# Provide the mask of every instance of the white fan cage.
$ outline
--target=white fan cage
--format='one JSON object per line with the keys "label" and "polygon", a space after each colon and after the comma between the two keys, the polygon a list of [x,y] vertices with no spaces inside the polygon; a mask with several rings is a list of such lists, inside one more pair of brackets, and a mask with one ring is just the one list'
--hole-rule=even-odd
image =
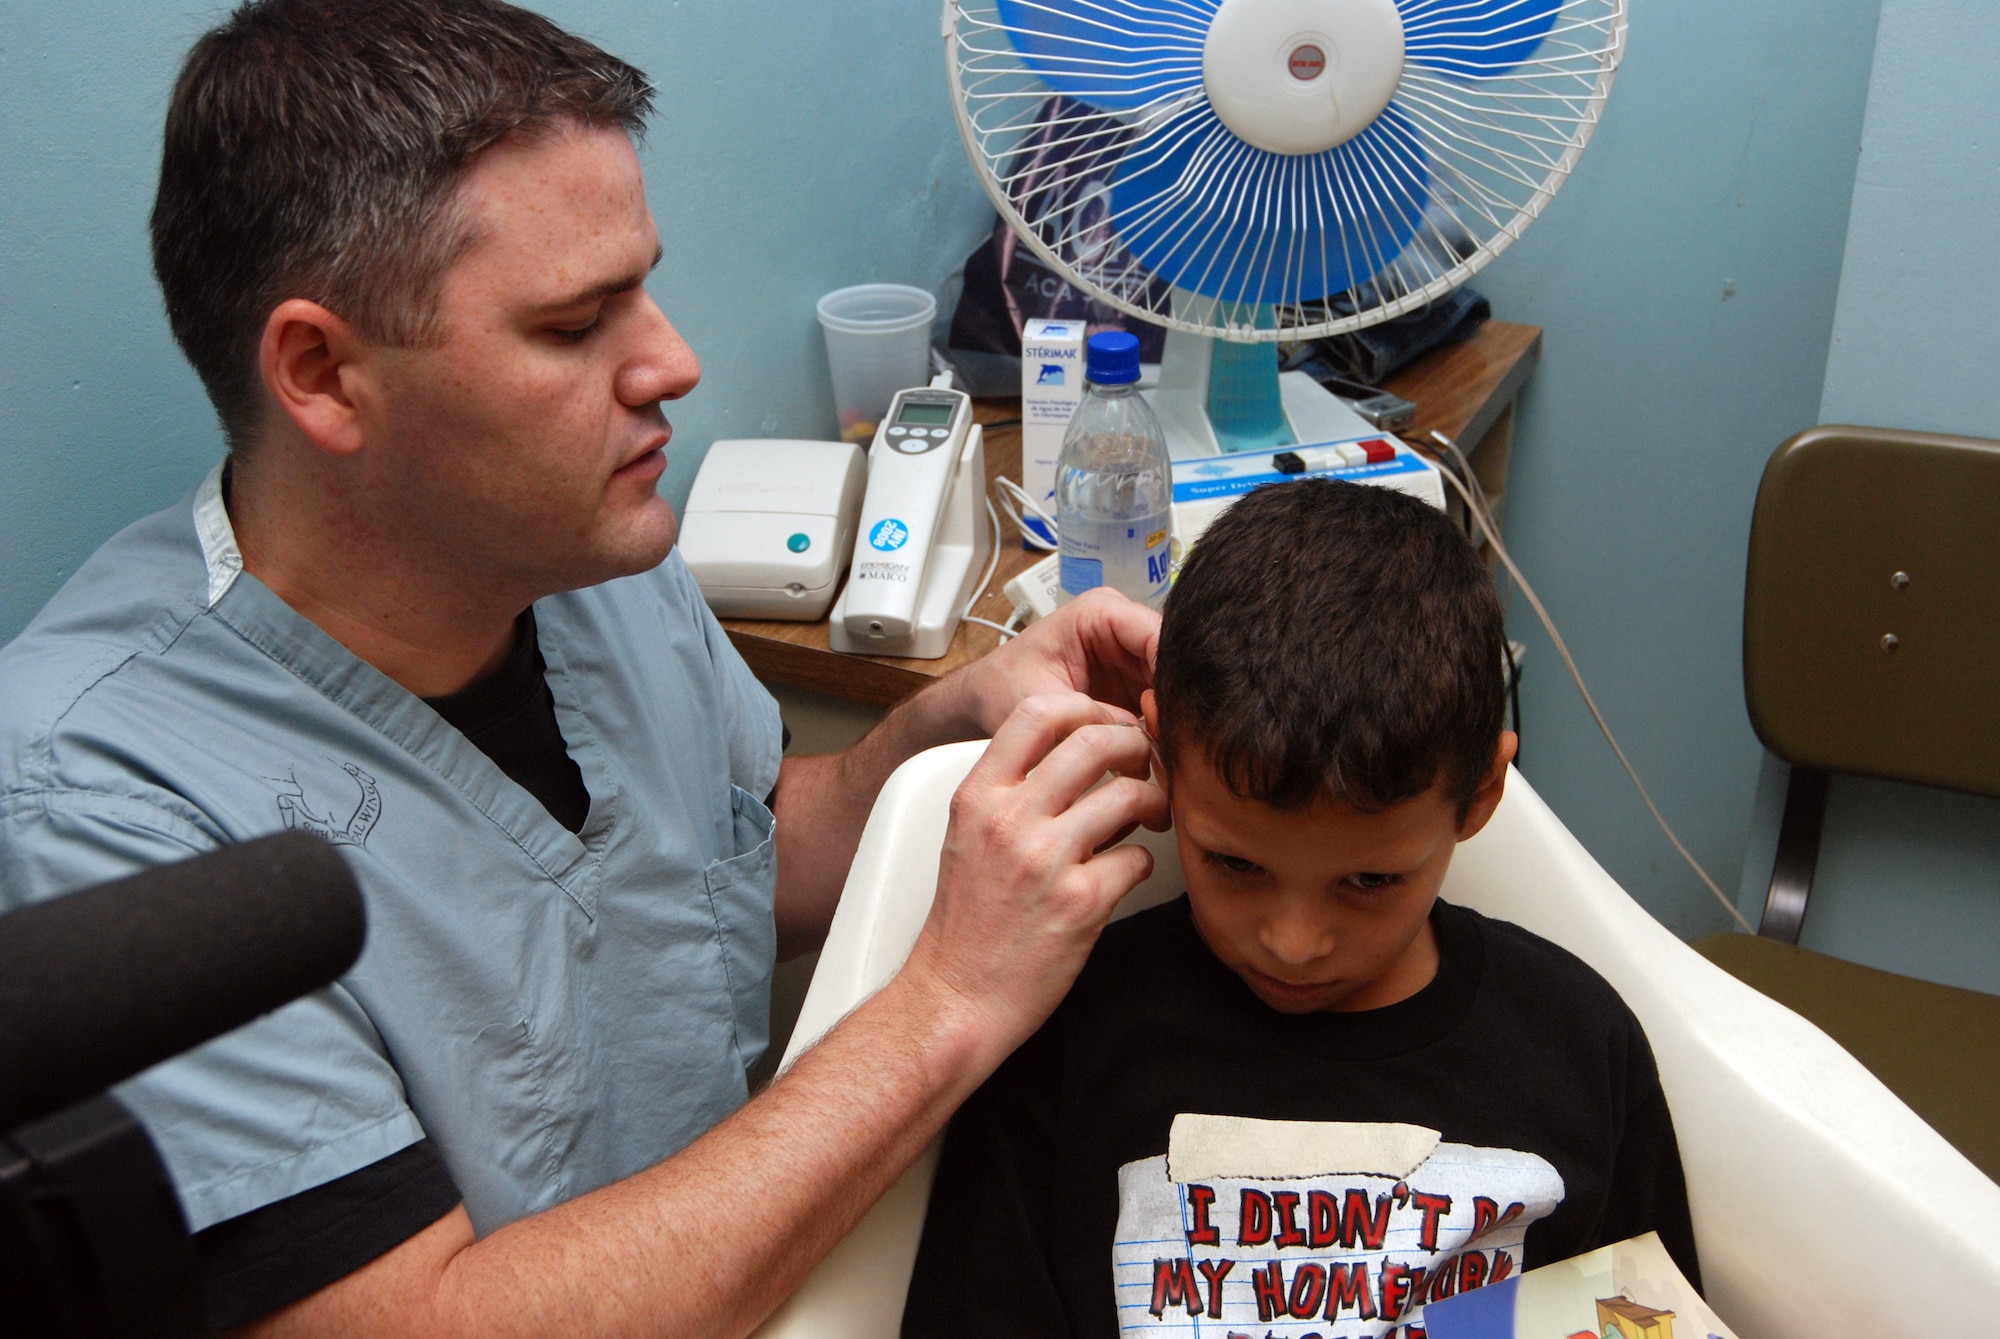
{"label": "white fan cage", "polygon": [[[1596,127],[1625,47],[1627,0],[1561,0],[1545,38],[1527,59],[1499,74],[1483,75],[1406,63],[1390,106],[1414,131],[1428,158],[1427,204],[1410,240],[1396,254],[1361,257],[1360,277],[1335,292],[1309,292],[1297,256],[1272,250],[1255,263],[1277,273],[1276,295],[1256,300],[1204,294],[1161,281],[1117,241],[1118,228],[1143,208],[1155,217],[1183,206],[1190,191],[1227,194],[1220,207],[1241,219],[1287,210],[1315,217],[1323,245],[1331,211],[1385,208],[1367,167],[1277,199],[1246,171],[1264,152],[1228,136],[1229,148],[1200,163],[1202,179],[1115,209],[1109,176],[1117,155],[1132,153],[1206,98],[1199,85],[1199,50],[1213,5],[1196,0],[1159,0],[1150,34],[1125,31],[1122,5],[1083,0],[1016,0],[1017,14],[1046,14],[1074,27],[1079,10],[1103,37],[1102,58],[1067,58],[1072,77],[1113,81],[1137,108],[1110,112],[1055,92],[1018,52],[994,0],[945,0],[943,23],[951,95],[961,136],[986,192],[1024,244],[1078,288],[1128,315],[1173,329],[1240,342],[1290,341],[1347,333],[1421,308],[1459,286],[1521,235],[1565,182]],[[1182,31],[1188,42],[1176,57],[1136,55],[1121,39],[1158,45],[1161,25]],[[1443,4],[1416,19],[1435,21]],[[1197,79],[1188,83],[1188,50]]]}

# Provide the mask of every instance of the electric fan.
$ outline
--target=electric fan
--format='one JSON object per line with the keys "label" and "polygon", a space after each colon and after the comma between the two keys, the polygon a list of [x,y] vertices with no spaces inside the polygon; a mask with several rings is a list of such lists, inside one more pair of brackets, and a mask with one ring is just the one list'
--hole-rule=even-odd
{"label": "electric fan", "polygon": [[1598,120],[1625,43],[1626,0],[946,0],[943,24],[956,122],[986,191],[1024,243],[1082,292],[1169,331],[1158,389],[1151,393],[1176,458],[1328,440],[1357,419],[1305,374],[1278,374],[1276,342],[1344,333],[1414,310],[1455,288],[1520,235],[1566,180]]}

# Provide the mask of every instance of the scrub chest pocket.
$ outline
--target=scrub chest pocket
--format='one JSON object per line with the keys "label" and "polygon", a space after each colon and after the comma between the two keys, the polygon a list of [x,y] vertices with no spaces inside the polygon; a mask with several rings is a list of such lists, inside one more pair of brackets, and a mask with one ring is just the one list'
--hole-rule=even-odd
{"label": "scrub chest pocket", "polygon": [[746,1072],[761,1058],[768,1044],[771,971],[775,960],[775,818],[766,805],[746,790],[732,784],[731,795],[734,855],[710,863],[703,874],[734,1006],[734,1040],[740,1061]]}

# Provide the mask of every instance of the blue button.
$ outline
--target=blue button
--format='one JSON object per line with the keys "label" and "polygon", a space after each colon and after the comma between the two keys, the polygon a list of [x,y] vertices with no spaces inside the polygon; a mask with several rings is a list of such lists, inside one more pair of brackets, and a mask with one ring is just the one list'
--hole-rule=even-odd
{"label": "blue button", "polygon": [[807,534],[801,532],[792,534],[787,541],[787,546],[792,553],[803,553],[810,547],[811,541]]}

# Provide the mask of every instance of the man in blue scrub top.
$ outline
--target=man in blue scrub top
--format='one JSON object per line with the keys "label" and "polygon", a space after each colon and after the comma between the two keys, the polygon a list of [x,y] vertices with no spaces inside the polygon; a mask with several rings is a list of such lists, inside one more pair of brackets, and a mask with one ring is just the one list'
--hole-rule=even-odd
{"label": "man in blue scrub top", "polygon": [[[111,539],[0,657],[0,908],[288,827],[314,832],[348,855],[369,900],[369,945],[341,983],[150,1072],[120,1090],[160,1145],[198,1238],[212,1326],[270,1334],[743,1334],[778,1303],[1060,998],[1117,898],[1145,873],[1142,852],[1092,853],[1129,823],[1166,819],[1129,706],[1148,677],[1156,620],[1113,595],[1089,597],[896,710],[869,738],[834,758],[782,758],[778,712],[709,615],[673,547],[676,518],[655,491],[670,433],[660,405],[694,388],[698,364],[642,286],[660,251],[632,142],[651,103],[640,73],[541,19],[490,0],[256,0],[195,46],[169,108],[153,246],[172,326],[219,410],[230,455],[186,500]],[[955,800],[936,907],[905,970],[768,1090],[750,1099],[744,1075],[764,1049],[771,963],[822,938],[873,798],[890,769],[923,746],[992,734],[995,742]]]}

